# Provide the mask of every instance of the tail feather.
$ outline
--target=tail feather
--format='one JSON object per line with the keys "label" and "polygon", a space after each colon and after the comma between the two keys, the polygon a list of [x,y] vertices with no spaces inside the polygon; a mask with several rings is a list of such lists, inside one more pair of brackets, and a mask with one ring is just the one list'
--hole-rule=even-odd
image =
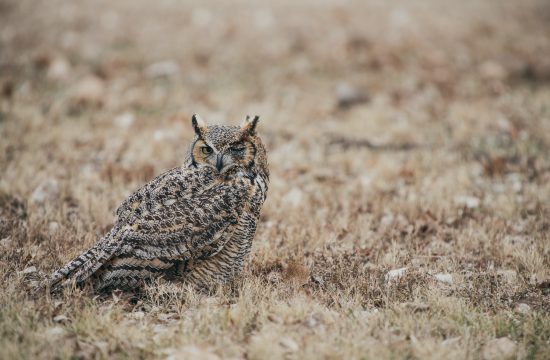
{"label": "tail feather", "polygon": [[85,281],[99,269],[106,261],[110,259],[117,247],[116,242],[115,229],[112,229],[110,233],[100,240],[96,245],[75,258],[58,270],[52,274],[47,285],[52,292],[65,285],[69,284],[73,282],[79,285]]}
{"label": "tail feather", "polygon": [[78,284],[83,282],[101,266],[101,263],[98,258],[98,248],[93,247],[72,260],[64,266],[53,273],[49,281],[49,287],[53,290],[58,288],[63,285],[73,281]]}
{"label": "tail feather", "polygon": [[81,266],[74,274],[73,277],[77,283],[82,283],[92,275],[98,271],[101,266],[105,264],[105,262],[111,257],[106,257],[104,251],[102,251],[98,254],[95,254],[93,261],[89,261]]}

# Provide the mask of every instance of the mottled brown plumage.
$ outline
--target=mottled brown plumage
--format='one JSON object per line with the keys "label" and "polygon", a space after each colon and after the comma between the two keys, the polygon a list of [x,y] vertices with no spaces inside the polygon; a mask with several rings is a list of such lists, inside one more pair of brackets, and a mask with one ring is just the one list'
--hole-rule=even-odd
{"label": "mottled brown plumage", "polygon": [[139,189],[119,206],[115,226],[93,247],[71,261],[52,275],[47,285],[53,290],[74,282],[78,285],[90,282],[96,291],[118,288],[127,289],[136,289],[149,280],[161,277],[170,280],[179,280],[201,286],[228,281],[241,271],[253,240],[262,205],[265,200],[269,177],[265,148],[256,133],[257,118],[247,117],[242,126],[207,126],[197,116],[193,116],[192,122],[196,135],[192,143],[186,163],[160,175]]}

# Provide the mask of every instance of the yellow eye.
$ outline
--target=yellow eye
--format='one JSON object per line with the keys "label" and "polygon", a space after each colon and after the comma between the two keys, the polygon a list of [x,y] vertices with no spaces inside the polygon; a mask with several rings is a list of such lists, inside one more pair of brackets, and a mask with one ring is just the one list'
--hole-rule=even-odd
{"label": "yellow eye", "polygon": [[211,147],[207,146],[203,146],[202,148],[201,146],[201,150],[202,154],[208,155],[212,154],[213,150]]}

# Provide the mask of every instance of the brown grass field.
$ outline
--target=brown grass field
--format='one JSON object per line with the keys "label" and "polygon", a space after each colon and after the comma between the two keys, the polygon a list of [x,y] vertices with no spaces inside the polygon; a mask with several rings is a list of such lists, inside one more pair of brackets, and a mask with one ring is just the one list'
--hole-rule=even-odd
{"label": "brown grass field", "polygon": [[[58,1],[3,0],[0,9],[0,359],[128,358],[221,359],[550,359],[550,2],[542,0],[434,1],[233,1],[229,2],[149,1]],[[115,209],[132,191],[159,173],[182,163],[192,134],[189,117],[195,112],[211,123],[238,124],[246,114],[260,114],[259,131],[268,148],[272,180],[249,262],[241,278],[208,294],[178,284],[156,283],[137,298],[118,292],[102,298],[73,288],[58,296],[30,296],[32,280],[51,272],[91,245],[112,226]]]}

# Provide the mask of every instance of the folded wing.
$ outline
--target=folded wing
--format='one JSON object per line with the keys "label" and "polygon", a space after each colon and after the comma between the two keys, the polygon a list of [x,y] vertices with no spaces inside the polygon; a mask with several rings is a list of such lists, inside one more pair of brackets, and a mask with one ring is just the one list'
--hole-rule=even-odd
{"label": "folded wing", "polygon": [[219,180],[211,169],[191,170],[183,168],[176,168],[157,177],[130,196],[117,210],[118,219],[112,230],[92,248],[81,255],[56,272],[52,277],[52,285],[74,281],[80,284],[93,275],[96,289],[111,286],[133,286],[143,280],[171,271],[174,266],[191,259],[206,258],[218,252],[225,244],[235,229],[248,197],[247,189],[238,182],[227,183]]}

